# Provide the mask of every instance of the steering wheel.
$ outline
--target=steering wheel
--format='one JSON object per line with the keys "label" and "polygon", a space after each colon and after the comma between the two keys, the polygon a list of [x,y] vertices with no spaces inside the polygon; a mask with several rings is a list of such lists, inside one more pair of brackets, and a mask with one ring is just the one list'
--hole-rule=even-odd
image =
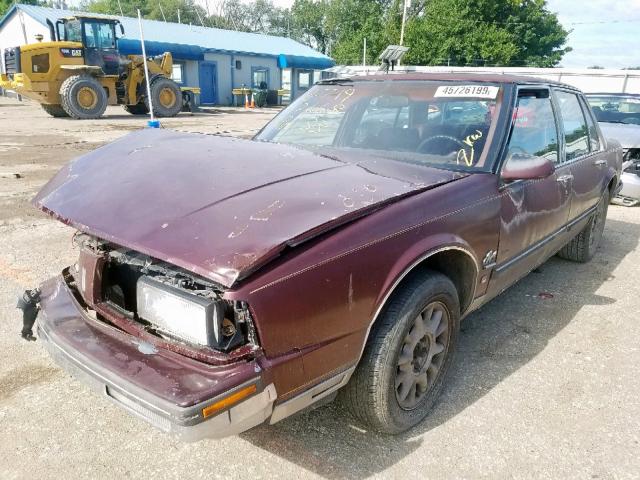
{"label": "steering wheel", "polygon": [[447,140],[448,142],[455,143],[456,147],[452,149],[450,153],[454,151],[460,147],[465,147],[464,143],[458,139],[454,137],[446,135],[436,135],[429,137],[424,140],[418,145],[417,150],[418,152],[423,153],[423,148],[431,142],[442,139],[443,140]]}

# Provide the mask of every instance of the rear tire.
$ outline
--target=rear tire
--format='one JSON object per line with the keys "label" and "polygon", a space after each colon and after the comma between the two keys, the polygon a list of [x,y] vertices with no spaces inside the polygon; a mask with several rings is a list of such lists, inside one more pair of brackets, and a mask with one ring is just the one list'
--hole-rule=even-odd
{"label": "rear tire", "polygon": [[43,104],[41,106],[46,113],[53,117],[58,118],[66,118],[70,116],[64,110],[61,105]]}
{"label": "rear tire", "polygon": [[418,424],[427,416],[438,397],[455,351],[459,329],[460,309],[457,291],[450,279],[439,272],[426,270],[414,275],[395,293],[371,332],[361,360],[348,384],[340,393],[342,402],[360,422],[379,432],[395,434],[402,432]]}
{"label": "rear tire", "polygon": [[145,115],[149,113],[149,110],[147,106],[144,102],[143,102],[133,105],[124,105],[123,108],[129,113],[133,115]]}
{"label": "rear tire", "polygon": [[105,91],[99,81],[95,78],[88,75],[76,75],[68,78],[62,83],[60,90],[60,95],[63,109],[69,116],[75,119],[96,119],[103,115],[106,109],[108,99]]}
{"label": "rear tire", "polygon": [[580,233],[564,246],[557,254],[561,258],[581,263],[585,263],[592,259],[602,239],[609,202],[609,191],[606,190],[600,200],[593,215],[587,224]]}
{"label": "rear tire", "polygon": [[[158,117],[174,117],[182,110],[182,94],[180,89],[174,81],[168,78],[160,76],[153,79],[150,86],[154,115]],[[149,110],[148,100],[145,98],[145,105]]]}

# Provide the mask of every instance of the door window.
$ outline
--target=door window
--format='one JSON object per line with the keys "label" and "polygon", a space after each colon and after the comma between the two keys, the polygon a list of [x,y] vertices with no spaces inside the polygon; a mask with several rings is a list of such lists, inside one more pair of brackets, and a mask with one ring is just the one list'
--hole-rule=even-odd
{"label": "door window", "polygon": [[298,85],[299,89],[309,89],[313,82],[313,71],[309,71],[303,70],[305,71],[299,71],[298,74]]}
{"label": "door window", "polygon": [[84,22],[85,45],[87,48],[110,49],[115,48],[115,43],[113,25],[108,23]]}
{"label": "door window", "polygon": [[[77,20],[73,20],[75,21],[70,21],[65,24],[65,37],[64,35],[65,40],[75,42],[82,42],[81,27],[81,23]],[[60,38],[63,38],[59,30],[58,34]],[[57,25],[60,26],[60,24]]]}
{"label": "door window", "polygon": [[588,153],[589,149],[588,129],[584,115],[577,96],[572,93],[561,91],[556,91],[556,96],[558,100],[562,118],[562,123],[564,128],[566,159],[568,161],[572,160]]}
{"label": "door window", "polygon": [[252,88],[257,88],[264,89],[268,88],[269,78],[269,71],[267,68],[259,67],[253,67],[252,70]]}
{"label": "door window", "polygon": [[519,98],[513,119],[513,124],[507,154],[507,162],[525,160],[533,156],[543,157],[557,164],[559,158],[558,147],[558,138],[555,120],[550,98],[539,98],[535,96],[525,96]]}
{"label": "door window", "polygon": [[582,102],[583,109],[587,122],[589,137],[590,148],[591,152],[600,150],[600,141],[598,131],[595,124],[593,117],[589,111],[589,107],[584,98]]}
{"label": "door window", "polygon": [[175,82],[180,84],[184,83],[184,64],[180,63],[174,63],[172,66],[172,73],[171,77]]}

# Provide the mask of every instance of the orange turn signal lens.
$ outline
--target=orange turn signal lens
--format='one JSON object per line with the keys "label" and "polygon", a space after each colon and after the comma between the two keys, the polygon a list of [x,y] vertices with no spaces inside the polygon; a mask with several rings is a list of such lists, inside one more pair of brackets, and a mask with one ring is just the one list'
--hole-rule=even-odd
{"label": "orange turn signal lens", "polygon": [[228,407],[237,403],[241,400],[256,392],[257,388],[256,384],[252,384],[252,385],[245,387],[222,399],[206,407],[202,411],[203,417],[206,418]]}

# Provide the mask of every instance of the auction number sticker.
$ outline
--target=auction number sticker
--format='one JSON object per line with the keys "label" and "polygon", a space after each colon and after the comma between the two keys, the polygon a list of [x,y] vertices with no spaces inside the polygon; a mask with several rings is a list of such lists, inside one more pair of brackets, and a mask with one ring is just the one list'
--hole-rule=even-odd
{"label": "auction number sticker", "polygon": [[436,91],[434,97],[466,98],[496,99],[500,87],[495,86],[479,85],[454,85],[452,86],[439,86]]}

